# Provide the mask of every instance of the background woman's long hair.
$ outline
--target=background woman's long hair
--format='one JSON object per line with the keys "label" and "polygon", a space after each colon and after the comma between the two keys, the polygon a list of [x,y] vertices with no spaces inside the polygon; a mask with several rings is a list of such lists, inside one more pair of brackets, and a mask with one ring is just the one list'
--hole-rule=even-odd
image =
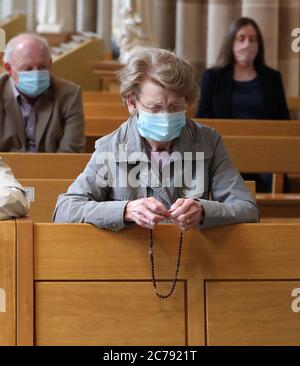
{"label": "background woman's long hair", "polygon": [[258,45],[258,52],[256,57],[254,63],[256,69],[260,69],[261,67],[266,65],[265,60],[264,42],[263,39],[262,34],[257,24],[253,19],[245,17],[241,17],[231,24],[229,30],[221,48],[218,58],[216,67],[221,67],[232,66],[235,64],[235,60],[233,52],[233,46],[235,39],[236,35],[241,28],[250,25],[256,30]]}

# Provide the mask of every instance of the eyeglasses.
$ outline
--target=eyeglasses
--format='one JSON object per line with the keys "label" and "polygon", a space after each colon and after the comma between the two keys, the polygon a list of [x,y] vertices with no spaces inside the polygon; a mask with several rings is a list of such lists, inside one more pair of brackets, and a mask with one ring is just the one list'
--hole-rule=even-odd
{"label": "eyeglasses", "polygon": [[137,101],[141,104],[143,108],[147,109],[150,113],[159,113],[166,112],[171,113],[182,112],[186,110],[187,109],[187,105],[184,103],[172,103],[167,106],[161,104],[147,105],[143,104],[143,102],[139,99],[141,98],[136,97]]}

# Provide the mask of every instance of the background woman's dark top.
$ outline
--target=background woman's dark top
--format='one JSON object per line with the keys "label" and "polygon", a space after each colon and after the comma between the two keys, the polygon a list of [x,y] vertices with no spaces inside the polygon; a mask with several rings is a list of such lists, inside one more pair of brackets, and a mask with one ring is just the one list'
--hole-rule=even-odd
{"label": "background woman's dark top", "polygon": [[[246,119],[261,119],[284,120],[290,119],[280,72],[265,66],[257,71],[257,77],[250,81],[242,82],[233,80],[233,67],[229,67],[207,69],[204,73],[201,84],[201,98],[199,102],[196,117],[201,118]],[[272,187],[272,174],[243,174],[244,179],[256,181],[256,187],[258,192],[270,192]],[[289,191],[289,187],[287,177],[285,177],[285,191]]]}
{"label": "background woman's dark top", "polygon": [[[232,110],[237,106],[238,99],[236,92],[236,83],[233,78],[233,66],[228,66],[223,68],[215,68],[207,69],[204,73],[201,84],[201,98],[199,102],[196,117],[199,118],[224,118],[262,119],[285,120],[290,119],[280,72],[271,68],[265,66],[257,70],[256,89],[254,92],[250,82],[251,88],[248,88],[248,95],[253,104],[254,95],[257,103],[258,110],[250,112],[248,107],[245,111]],[[247,82],[237,82],[240,86]],[[237,118],[237,113],[244,115]],[[245,89],[242,94],[245,96]]]}

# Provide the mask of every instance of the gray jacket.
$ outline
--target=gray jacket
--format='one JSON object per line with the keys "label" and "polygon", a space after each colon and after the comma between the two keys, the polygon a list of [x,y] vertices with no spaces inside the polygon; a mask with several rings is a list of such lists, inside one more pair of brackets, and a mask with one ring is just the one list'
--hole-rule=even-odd
{"label": "gray jacket", "polygon": [[[149,178],[150,169],[147,163],[141,158],[136,159],[132,154],[136,152],[146,152],[144,141],[138,132],[136,118],[132,117],[111,134],[99,139],[96,143],[96,149],[84,171],[69,188],[67,193],[59,196],[54,213],[54,221],[58,223],[90,223],[99,227],[117,231],[124,228],[124,211],[128,201],[153,196],[160,201],[168,208],[179,198],[195,198],[201,202],[205,211],[205,218],[203,223],[198,225],[201,229],[230,224],[259,221],[259,212],[251,194],[240,175],[232,163],[221,138],[217,131],[206,126],[188,120],[179,137],[174,143],[174,151],[182,155],[186,152],[192,153],[191,163],[195,182],[203,181],[194,187],[187,178],[182,179],[183,184],[174,183],[176,177],[178,178],[178,168],[170,169],[171,177],[169,184],[155,186]],[[137,187],[121,185],[120,180],[125,168],[126,176],[138,171],[139,183]],[[197,152],[204,152],[204,159],[197,164],[202,168],[200,177],[195,168]],[[115,158],[113,167],[108,163],[108,159],[102,157],[112,153]],[[179,174],[185,174],[187,169],[190,170],[191,165],[185,163]],[[176,158],[169,165],[175,166]],[[118,184],[110,184],[113,179]],[[110,183],[105,185],[110,177]]]}
{"label": "gray jacket", "polygon": [[17,181],[14,176],[10,168],[2,162],[0,157],[0,220],[4,220],[24,216],[28,212],[30,204],[29,198],[27,197],[25,192],[22,187]]}

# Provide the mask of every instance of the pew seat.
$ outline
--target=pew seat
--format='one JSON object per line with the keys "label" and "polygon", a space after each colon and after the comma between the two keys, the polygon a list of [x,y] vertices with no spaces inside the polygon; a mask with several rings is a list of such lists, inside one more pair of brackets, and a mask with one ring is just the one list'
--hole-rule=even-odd
{"label": "pew seat", "polygon": [[94,91],[83,91],[82,93],[83,103],[117,103],[121,104],[122,103],[122,99],[119,93],[102,92]]}

